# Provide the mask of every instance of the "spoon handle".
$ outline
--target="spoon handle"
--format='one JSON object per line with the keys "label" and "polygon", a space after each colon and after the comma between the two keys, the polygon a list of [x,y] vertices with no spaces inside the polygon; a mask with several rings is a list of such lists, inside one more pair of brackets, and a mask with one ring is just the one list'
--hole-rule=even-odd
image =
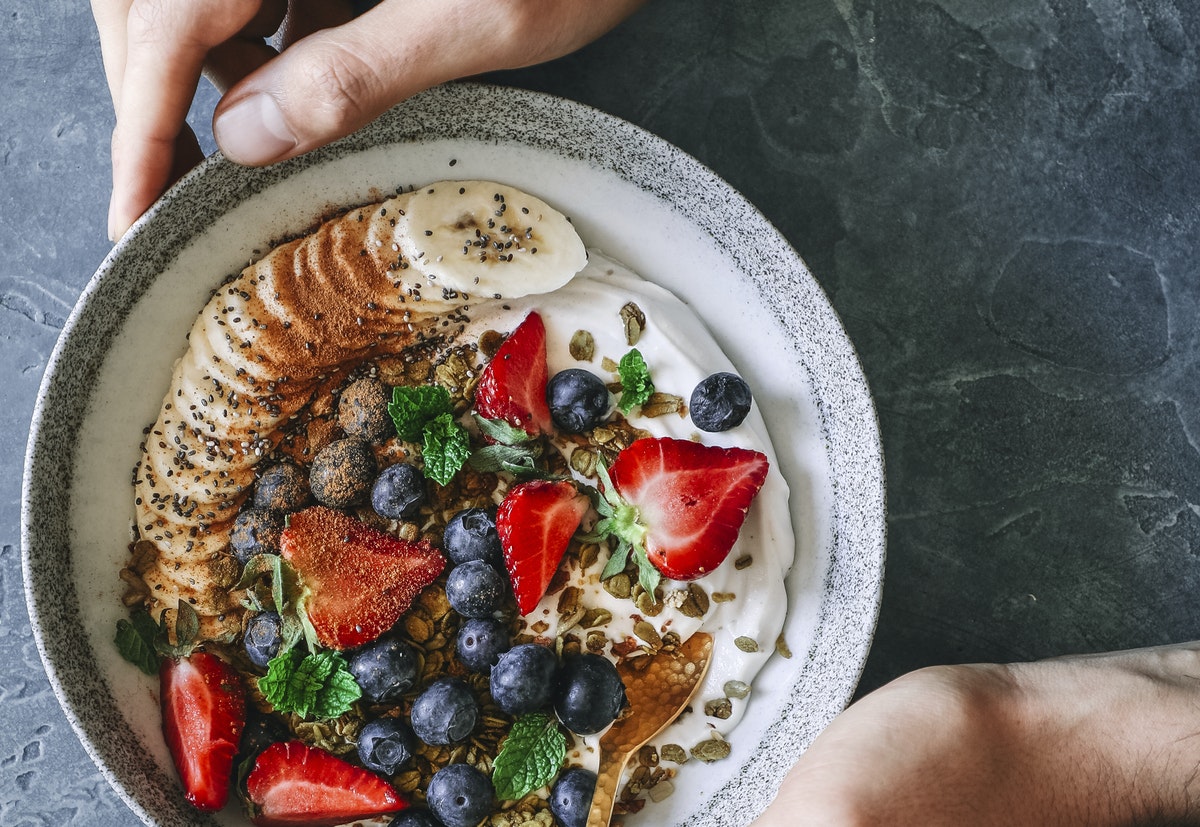
{"label": "spoon handle", "polygon": [[607,827],[614,809],[620,780],[624,768],[630,757],[630,753],[616,754],[602,751],[598,768],[596,785],[586,827]]}

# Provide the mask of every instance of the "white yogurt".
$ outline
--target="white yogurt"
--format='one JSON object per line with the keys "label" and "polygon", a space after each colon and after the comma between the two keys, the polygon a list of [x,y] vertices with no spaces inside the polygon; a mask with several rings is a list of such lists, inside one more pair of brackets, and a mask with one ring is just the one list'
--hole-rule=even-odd
{"label": "white yogurt", "polygon": [[[795,541],[789,517],[787,484],[780,474],[767,433],[757,408],[736,428],[717,434],[697,430],[688,418],[673,414],[647,418],[635,407],[628,422],[655,435],[698,440],[704,444],[741,447],[765,453],[772,465],[765,482],[749,511],[737,541],[723,565],[696,582],[710,594],[710,609],[703,618],[689,618],[669,604],[657,617],[647,618],[661,632],[672,630],[685,640],[700,628],[714,635],[714,659],[690,713],[685,714],[655,740],[657,744],[673,743],[689,749],[715,733],[728,736],[741,718],[747,700],[732,698],[732,714],[725,720],[704,715],[704,702],[725,697],[726,682],[739,681],[752,686],[754,678],[774,649],[783,626],[787,603],[783,580],[794,559]],[[590,370],[607,382],[617,379],[600,367],[603,356],[616,362],[629,350],[619,310],[632,300],[645,313],[646,325],[636,346],[646,361],[656,390],[688,399],[695,385],[715,371],[736,371],[702,323],[680,299],[592,249],[587,267],[555,292],[471,308],[472,323],[469,332],[476,334],[486,329],[511,330],[530,311],[538,311],[546,327],[549,375],[573,366]],[[613,597],[597,582],[604,560],[588,569],[589,578],[570,583],[584,589],[583,606],[610,610],[614,618],[604,631],[611,640],[633,636],[632,601]],[[558,593],[546,596],[525,622],[545,621],[544,637],[556,636]],[[596,343],[592,362],[577,362],[569,353],[570,339],[580,328],[591,333]],[[598,736],[590,736],[579,760],[594,761]],[[740,637],[754,641],[759,651],[747,653],[734,642]],[[686,588],[686,584],[663,579],[664,594]],[[739,570],[733,562],[748,554],[753,564]],[[729,602],[711,601],[714,592],[735,595]]]}

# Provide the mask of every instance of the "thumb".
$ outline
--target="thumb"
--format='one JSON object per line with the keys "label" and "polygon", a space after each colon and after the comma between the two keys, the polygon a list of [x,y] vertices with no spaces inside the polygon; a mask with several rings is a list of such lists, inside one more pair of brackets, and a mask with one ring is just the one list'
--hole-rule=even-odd
{"label": "thumb", "polygon": [[229,91],[215,111],[213,129],[217,143],[229,159],[247,165],[263,165],[299,155],[357,130],[397,103],[438,83],[491,70],[523,66],[560,56],[606,32],[636,7],[641,0],[613,0],[603,3],[564,3],[554,0],[387,0],[366,13],[343,25],[319,31],[295,43]]}

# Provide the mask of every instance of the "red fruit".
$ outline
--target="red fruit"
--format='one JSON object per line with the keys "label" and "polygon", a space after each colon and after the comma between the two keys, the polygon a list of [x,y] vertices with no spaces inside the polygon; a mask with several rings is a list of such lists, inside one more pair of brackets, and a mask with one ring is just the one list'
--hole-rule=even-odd
{"label": "red fruit", "polygon": [[319,748],[310,747],[299,741],[273,744],[260,754],[246,781],[247,792],[251,806],[251,822],[262,827],[284,827],[288,825],[304,825],[308,827],[327,827],[404,810],[410,805],[388,782],[364,769],[350,764]]}
{"label": "red fruit", "polygon": [[496,524],[506,565],[520,612],[524,615],[532,611],[545,594],[573,535],[590,507],[590,501],[572,482],[536,480],[518,484],[510,489],[497,511]]}
{"label": "red fruit", "polygon": [[410,543],[374,529],[341,512],[317,505],[292,515],[281,537],[281,555],[297,570],[304,592],[304,607],[322,645],[337,650],[347,649],[372,641],[391,628],[408,609],[413,599],[437,578],[446,564],[443,555],[427,541]]}
{"label": "red fruit", "polygon": [[621,499],[638,510],[638,522],[646,529],[643,544],[649,560],[665,575],[676,580],[694,580],[714,570],[727,556],[738,535],[749,506],[763,484],[769,467],[768,459],[759,452],[738,448],[711,447],[687,440],[664,438],[643,438],[632,443],[619,454],[607,472]]}
{"label": "red fruit", "polygon": [[164,658],[160,667],[160,698],[165,738],[189,802],[201,810],[212,811],[221,809],[227,802],[234,759],[246,720],[244,688],[239,675],[232,667],[212,654],[198,650],[181,659]]}
{"label": "red fruit", "polygon": [[546,396],[548,373],[546,358],[546,337],[544,325],[538,313],[532,311],[508,337],[482,372],[475,393],[474,406],[476,413],[487,419],[502,420],[522,429],[533,437],[540,432],[550,433],[553,427]]}

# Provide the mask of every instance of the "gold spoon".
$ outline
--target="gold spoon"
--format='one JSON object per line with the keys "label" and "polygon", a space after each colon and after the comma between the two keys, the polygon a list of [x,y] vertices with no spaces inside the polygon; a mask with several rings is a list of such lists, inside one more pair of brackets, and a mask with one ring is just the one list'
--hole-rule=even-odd
{"label": "gold spoon", "polygon": [[710,663],[713,646],[712,635],[698,631],[674,652],[662,652],[650,657],[649,664],[633,666],[640,659],[623,661],[616,666],[625,686],[629,709],[602,736],[599,743],[600,755],[596,786],[586,827],[607,827],[615,805],[621,775],[631,756],[669,725],[690,703],[701,683]]}

